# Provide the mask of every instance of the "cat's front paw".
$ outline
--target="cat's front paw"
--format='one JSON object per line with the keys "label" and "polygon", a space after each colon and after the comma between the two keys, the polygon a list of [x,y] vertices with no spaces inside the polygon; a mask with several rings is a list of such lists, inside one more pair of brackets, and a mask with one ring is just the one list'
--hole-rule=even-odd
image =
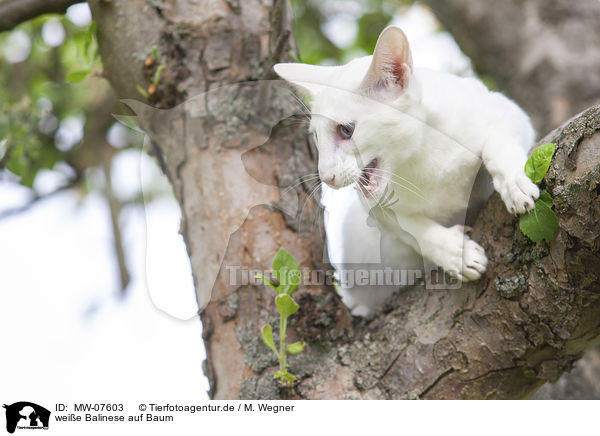
{"label": "cat's front paw", "polygon": [[463,251],[463,259],[461,277],[459,277],[463,282],[478,280],[485,272],[487,268],[488,260],[485,254],[485,250],[478,244],[476,242],[465,236]]}
{"label": "cat's front paw", "polygon": [[443,242],[444,253],[442,253],[440,261],[436,263],[449,273],[463,282],[473,281],[479,279],[485,272],[487,268],[488,260],[485,254],[485,250],[478,244],[467,236],[464,232],[465,227],[457,225],[448,229]]}
{"label": "cat's front paw", "polygon": [[533,210],[535,201],[539,196],[539,189],[524,173],[520,173],[513,178],[500,182],[496,188],[500,194],[508,210],[513,214],[520,214]]}

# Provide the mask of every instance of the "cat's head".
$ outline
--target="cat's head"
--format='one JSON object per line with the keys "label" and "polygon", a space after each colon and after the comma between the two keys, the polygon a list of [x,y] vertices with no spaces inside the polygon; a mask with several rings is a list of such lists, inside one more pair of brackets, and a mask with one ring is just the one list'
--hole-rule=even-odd
{"label": "cat's head", "polygon": [[376,198],[380,196],[389,182],[392,172],[418,150],[417,141],[411,140],[416,135],[414,109],[418,104],[419,92],[412,83],[412,57],[406,36],[398,27],[387,27],[379,36],[373,56],[356,59],[343,66],[319,66],[297,63],[285,63],[274,65],[275,72],[310,97],[311,115],[310,131],[314,133],[316,144],[319,151],[319,173],[322,181],[335,188],[357,183],[365,195]]}

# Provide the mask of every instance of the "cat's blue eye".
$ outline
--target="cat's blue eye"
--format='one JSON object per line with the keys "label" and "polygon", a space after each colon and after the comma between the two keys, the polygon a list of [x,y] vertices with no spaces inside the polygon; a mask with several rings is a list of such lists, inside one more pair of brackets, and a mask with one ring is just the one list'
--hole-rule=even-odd
{"label": "cat's blue eye", "polygon": [[350,123],[344,124],[340,124],[337,126],[337,130],[340,137],[344,139],[350,139],[352,136],[355,128],[355,124],[352,122]]}

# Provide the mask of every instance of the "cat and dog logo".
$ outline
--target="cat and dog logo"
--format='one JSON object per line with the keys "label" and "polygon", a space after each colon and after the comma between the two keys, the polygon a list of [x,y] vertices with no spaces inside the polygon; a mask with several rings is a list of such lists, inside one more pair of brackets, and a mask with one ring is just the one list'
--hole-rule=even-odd
{"label": "cat and dog logo", "polygon": [[51,412],[45,408],[32,402],[21,401],[8,405],[2,405],[6,410],[6,428],[9,433],[14,433],[16,429],[48,429]]}

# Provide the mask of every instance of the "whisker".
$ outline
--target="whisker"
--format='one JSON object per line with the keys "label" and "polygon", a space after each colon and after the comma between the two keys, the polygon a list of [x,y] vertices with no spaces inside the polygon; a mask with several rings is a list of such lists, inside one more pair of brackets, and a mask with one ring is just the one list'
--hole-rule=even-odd
{"label": "whisker", "polygon": [[[387,208],[382,205],[380,200],[373,195],[372,193],[367,191],[367,195],[376,202],[376,206],[374,207],[379,207],[379,208],[388,218],[393,219],[393,217],[388,214]],[[359,176],[359,180],[362,180],[368,183],[368,178],[367,180],[363,175]],[[359,188],[360,190],[360,185]],[[387,191],[387,186],[386,189]],[[384,193],[385,195],[385,190]]]}
{"label": "whisker", "polygon": [[307,124],[310,122],[310,118],[304,117],[306,116],[301,117],[297,116],[294,116],[287,119],[286,122],[291,125],[297,124],[298,125]]}
{"label": "whisker", "polygon": [[302,110],[302,112],[301,113],[305,115],[309,115],[311,111],[310,110],[302,99],[296,93],[292,93],[293,96],[295,100],[299,103]]}
{"label": "whisker", "polygon": [[310,202],[313,196],[316,192],[319,187],[320,187],[320,183],[316,183],[308,195],[300,211],[299,217],[300,216],[301,216],[307,203]]}
{"label": "whisker", "polygon": [[389,180],[389,182],[394,184],[410,192],[424,201],[430,204],[432,203],[426,198],[422,195],[396,181],[392,180]]}
{"label": "whisker", "polygon": [[416,185],[412,182],[410,180],[406,179],[399,175],[391,171],[380,168],[371,168],[368,170],[375,172],[379,171],[381,173],[395,177],[407,183],[412,186],[417,190],[423,192],[420,187]]}
{"label": "whisker", "polygon": [[[301,222],[301,217],[303,216],[304,210],[307,204],[311,201],[313,196],[321,186],[318,182],[315,187],[312,190],[304,202],[300,211],[298,215],[298,218]],[[314,221],[310,224],[314,226]]]}
{"label": "whisker", "polygon": [[[296,180],[300,180],[295,183],[294,184],[287,187],[284,192],[286,194],[291,190],[304,183],[308,183],[316,180],[320,178],[319,174],[314,173],[316,174],[310,174],[305,176],[301,176]],[[310,190],[313,187],[309,187]]]}
{"label": "whisker", "polygon": [[[431,204],[431,203],[428,199],[424,197],[424,194],[421,190],[421,193],[420,193],[401,183],[392,178],[388,181],[404,189],[409,192],[410,192],[421,199]],[[391,173],[389,173],[393,176],[398,176]],[[368,180],[366,180],[366,181],[368,185]],[[361,175],[360,177],[365,177]],[[419,188],[415,186],[418,190]]]}
{"label": "whisker", "polygon": [[[301,176],[296,179],[297,183],[295,184],[298,184],[307,181],[313,180],[319,178],[319,176],[317,175],[304,175],[302,176]],[[291,185],[294,186],[296,185]]]}

